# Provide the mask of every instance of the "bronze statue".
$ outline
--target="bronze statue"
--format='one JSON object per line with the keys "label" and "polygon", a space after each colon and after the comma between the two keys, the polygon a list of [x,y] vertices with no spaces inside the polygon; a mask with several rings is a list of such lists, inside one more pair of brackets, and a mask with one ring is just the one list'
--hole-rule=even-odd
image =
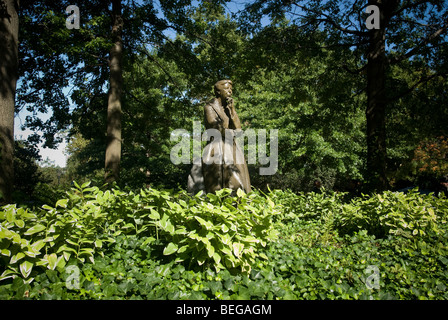
{"label": "bronze statue", "polygon": [[198,166],[194,164],[189,177],[188,186],[189,191],[194,193],[203,190],[207,193],[211,193],[224,188],[229,188],[233,190],[241,189],[247,192],[251,192],[250,180],[247,165],[244,159],[244,152],[235,141],[234,137],[241,131],[241,124],[238,116],[236,112],[232,95],[232,82],[229,80],[220,80],[214,86],[215,98],[206,104],[204,108],[204,122],[206,131],[211,137],[209,142],[204,149],[201,163],[202,171]]}

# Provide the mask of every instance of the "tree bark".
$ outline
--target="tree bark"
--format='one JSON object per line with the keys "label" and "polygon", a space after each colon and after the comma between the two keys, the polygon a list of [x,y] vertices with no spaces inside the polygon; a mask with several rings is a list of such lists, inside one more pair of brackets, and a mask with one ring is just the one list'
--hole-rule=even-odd
{"label": "tree bark", "polygon": [[387,155],[386,136],[386,111],[387,99],[385,87],[386,77],[386,62],[385,37],[387,24],[390,18],[390,15],[395,5],[391,5],[396,0],[369,0],[369,5],[375,5],[379,7],[380,11],[380,28],[369,30],[369,45],[367,55],[367,66],[366,70],[367,76],[367,105],[366,112],[367,130],[366,134],[367,144],[367,171],[368,177],[367,181],[369,186],[372,190],[379,191],[387,189],[388,183],[386,172]]}
{"label": "tree bark", "polygon": [[108,184],[119,180],[121,153],[121,102],[122,88],[123,84],[122,75],[122,57],[123,45],[122,38],[123,20],[121,14],[121,0],[112,0],[112,15],[113,19],[112,32],[113,45],[110,51],[110,86],[108,94],[107,121],[107,142],[105,160],[105,180]]}
{"label": "tree bark", "polygon": [[13,162],[14,148],[14,119],[15,99],[16,85],[18,77],[18,37],[19,23],[18,16],[19,0],[0,0],[0,147],[1,151],[0,158],[0,203],[10,203],[12,199],[14,172]]}

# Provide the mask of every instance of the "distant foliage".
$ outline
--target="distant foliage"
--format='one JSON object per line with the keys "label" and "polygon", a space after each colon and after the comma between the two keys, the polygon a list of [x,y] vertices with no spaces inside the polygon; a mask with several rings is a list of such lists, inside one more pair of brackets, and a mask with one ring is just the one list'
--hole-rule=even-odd
{"label": "distant foliage", "polygon": [[416,169],[416,174],[420,176],[433,176],[439,179],[443,177],[448,176],[448,138],[444,136],[442,136],[432,139],[428,139],[422,142],[416,149],[414,153],[413,163]]}

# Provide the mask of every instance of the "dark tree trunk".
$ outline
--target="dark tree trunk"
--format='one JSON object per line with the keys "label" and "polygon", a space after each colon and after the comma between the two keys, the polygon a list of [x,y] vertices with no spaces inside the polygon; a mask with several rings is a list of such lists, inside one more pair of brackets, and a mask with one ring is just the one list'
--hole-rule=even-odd
{"label": "dark tree trunk", "polygon": [[107,123],[107,142],[105,160],[105,182],[110,183],[119,180],[121,152],[121,98],[123,81],[122,78],[122,57],[123,47],[122,38],[123,20],[121,14],[121,0],[112,0],[112,14],[113,18],[112,33],[113,45],[110,51],[110,88],[108,94]]}
{"label": "dark tree trunk", "polygon": [[369,30],[369,45],[367,55],[367,107],[366,111],[367,129],[366,135],[367,141],[367,178],[369,186],[372,190],[381,191],[387,189],[388,183],[386,172],[387,155],[386,136],[386,113],[387,99],[385,86],[386,78],[386,69],[387,63],[385,45],[385,35],[388,22],[393,11],[398,3],[396,0],[369,0],[369,5],[377,5],[380,10],[380,28]]}
{"label": "dark tree trunk", "polygon": [[10,203],[12,200],[12,196],[14,173],[13,161],[14,147],[14,120],[15,98],[16,85],[18,76],[18,32],[19,26],[18,13],[19,1],[9,0],[0,0],[0,147],[1,151],[0,156],[0,203]]}

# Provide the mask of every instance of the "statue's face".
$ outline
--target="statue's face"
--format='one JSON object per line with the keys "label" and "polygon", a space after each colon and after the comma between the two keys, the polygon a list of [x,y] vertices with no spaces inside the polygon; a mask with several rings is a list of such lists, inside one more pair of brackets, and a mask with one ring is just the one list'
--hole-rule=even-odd
{"label": "statue's face", "polygon": [[232,96],[232,85],[229,83],[225,83],[223,84],[222,84],[218,87],[219,91],[219,96],[224,99]]}

